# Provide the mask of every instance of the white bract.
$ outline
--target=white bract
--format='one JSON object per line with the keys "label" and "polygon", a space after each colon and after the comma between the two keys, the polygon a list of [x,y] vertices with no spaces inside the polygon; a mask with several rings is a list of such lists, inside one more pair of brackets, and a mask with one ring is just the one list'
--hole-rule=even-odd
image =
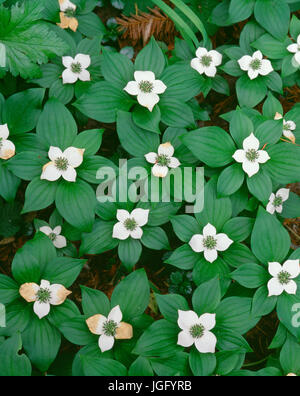
{"label": "white bract", "polygon": [[15,154],[15,145],[9,140],[8,139],[9,135],[9,131],[7,123],[3,125],[0,125],[0,159],[6,160],[14,156]]}
{"label": "white bract", "polygon": [[112,349],[114,345],[116,339],[131,339],[133,335],[133,330],[131,325],[121,321],[123,316],[121,311],[119,305],[112,309],[107,318],[103,315],[99,314],[93,316],[86,320],[87,325],[89,329],[93,334],[100,335],[98,345],[102,352],[104,352]]}
{"label": "white bract", "polygon": [[249,177],[251,177],[259,172],[260,164],[266,163],[270,158],[269,154],[264,150],[259,150],[260,144],[259,140],[255,137],[252,132],[251,135],[243,141],[243,149],[237,150],[233,156],[236,162],[241,163],[243,168],[244,172],[248,174]]}
{"label": "white bract", "polygon": [[293,62],[296,67],[298,66],[299,68],[300,64],[300,34],[297,39],[297,43],[294,43],[288,46],[287,49],[290,52],[295,54],[293,58]]}
{"label": "white bract", "polygon": [[201,75],[204,74],[209,77],[215,77],[215,76],[217,72],[217,66],[220,66],[222,63],[222,54],[221,54],[215,50],[208,51],[206,48],[200,47],[196,52],[196,58],[192,59],[191,63],[191,67],[200,73]]}
{"label": "white bract", "polygon": [[288,121],[286,121],[280,113],[276,113],[274,118],[275,120],[279,120],[283,119],[283,135],[294,143],[296,142],[296,138],[293,132],[294,131],[296,130],[296,126],[297,127],[295,122],[290,120]]}
{"label": "white bract", "polygon": [[75,182],[77,177],[77,173],[75,169],[82,164],[83,160],[84,149],[79,149],[74,147],[70,147],[63,152],[59,148],[51,146],[48,155],[51,162],[47,163],[43,168],[43,171],[41,177],[42,180],[55,181],[62,177],[67,181],[71,182]]}
{"label": "white bract", "polygon": [[168,87],[160,80],[156,80],[155,74],[151,71],[136,71],[134,74],[135,81],[130,81],[124,89],[128,94],[136,96],[138,101],[141,106],[148,108],[148,110],[152,112],[154,107],[159,101],[160,99],[158,95],[164,93]]}
{"label": "white bract", "polygon": [[51,285],[49,281],[43,279],[39,287],[36,283],[26,283],[21,286],[19,291],[21,296],[28,302],[34,302],[33,308],[36,315],[41,319],[49,314],[51,305],[57,306],[64,303],[68,295],[69,295],[73,292],[67,290],[64,286],[59,284],[55,284]]}
{"label": "white bract", "polygon": [[124,240],[131,236],[134,239],[141,239],[143,234],[142,226],[146,225],[148,223],[149,209],[145,209],[137,208],[130,213],[127,211],[122,209],[118,209],[116,216],[119,222],[114,225],[113,232],[113,238],[118,238],[116,239]]}
{"label": "white bract", "polygon": [[69,56],[65,56],[61,59],[63,64],[66,68],[62,74],[63,84],[71,84],[75,83],[78,79],[82,81],[90,81],[91,79],[90,74],[88,70],[85,70],[91,65],[91,59],[89,55],[77,54],[74,59]]}
{"label": "white bract", "polygon": [[42,226],[39,230],[43,233],[48,236],[53,243],[54,246],[59,249],[63,248],[67,246],[67,241],[65,237],[61,235],[62,227],[60,226],[55,227],[53,230],[50,227],[46,226]]}
{"label": "white bract", "polygon": [[269,296],[277,296],[281,295],[284,291],[289,294],[295,295],[297,291],[297,283],[293,279],[297,278],[300,273],[300,269],[299,260],[287,260],[282,266],[280,263],[274,262],[269,263],[269,272],[273,277],[268,283]]}
{"label": "white bract", "polygon": [[174,149],[170,142],[166,142],[168,143],[161,144],[158,149],[158,153],[151,152],[145,155],[146,161],[152,164],[156,164],[152,168],[152,172],[154,176],[161,177],[166,177],[170,168],[176,168],[180,166],[179,160],[173,156],[175,150]]}
{"label": "white bract", "polygon": [[226,251],[230,246],[233,242],[227,235],[223,233],[217,234],[216,228],[212,225],[208,223],[203,229],[203,235],[195,234],[190,240],[189,244],[194,251],[198,253],[204,252],[204,256],[207,261],[213,263],[218,257],[218,251]]}
{"label": "white bract", "polygon": [[274,71],[274,70],[270,61],[266,59],[263,59],[263,55],[260,51],[256,51],[252,56],[246,55],[241,58],[238,62],[240,66],[240,67],[243,71],[247,71],[248,73],[249,78],[252,80],[256,78],[260,75],[265,76],[269,74]]}
{"label": "white bract", "polygon": [[59,0],[60,10],[61,12],[76,11],[77,6],[69,0]]}
{"label": "white bract", "polygon": [[283,188],[279,190],[276,194],[272,193],[269,199],[269,202],[266,209],[270,214],[274,214],[276,210],[277,213],[282,213],[283,209],[283,203],[288,200],[290,192],[290,190],[285,188]]}
{"label": "white bract", "polygon": [[184,311],[178,310],[178,325],[181,330],[178,336],[178,340],[177,344],[184,347],[190,347],[195,344],[195,346],[200,353],[215,353],[216,349],[217,339],[215,335],[211,331],[216,325],[216,315],[207,313],[202,315],[199,317],[195,312],[191,311]]}

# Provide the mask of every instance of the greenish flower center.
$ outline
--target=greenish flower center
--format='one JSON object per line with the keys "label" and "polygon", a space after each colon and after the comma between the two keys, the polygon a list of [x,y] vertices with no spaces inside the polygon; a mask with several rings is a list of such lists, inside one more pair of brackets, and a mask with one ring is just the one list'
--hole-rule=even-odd
{"label": "greenish flower center", "polygon": [[282,197],[278,196],[277,198],[276,196],[273,202],[273,206],[275,207],[279,207],[283,204],[283,200]]}
{"label": "greenish flower center", "polygon": [[36,298],[40,303],[48,303],[50,301],[51,297],[51,293],[49,289],[45,288],[46,289],[40,288],[37,293]]}
{"label": "greenish flower center", "polygon": [[107,336],[115,336],[116,332],[118,326],[116,322],[112,320],[109,320],[103,324],[103,333]]}
{"label": "greenish flower center", "polygon": [[153,90],[154,86],[152,82],[148,81],[141,81],[139,84],[139,86],[140,90],[144,93],[151,93]]}
{"label": "greenish flower center", "polygon": [[67,159],[62,157],[55,159],[55,166],[61,171],[66,171],[68,168],[69,164]]}
{"label": "greenish flower center", "polygon": [[3,145],[3,141],[4,139],[0,137],[0,149],[1,149]]}
{"label": "greenish flower center", "polygon": [[130,231],[134,231],[135,230],[137,226],[137,222],[132,218],[133,219],[129,218],[130,219],[127,219],[124,223],[125,228]]}
{"label": "greenish flower center", "polygon": [[73,9],[73,8],[69,8],[65,10],[64,13],[65,16],[71,18],[75,16],[76,10]]}
{"label": "greenish flower center", "polygon": [[49,237],[51,241],[55,241],[57,237],[58,236],[54,233],[50,233],[48,237]]}
{"label": "greenish flower center", "polygon": [[205,330],[204,326],[203,326],[199,324],[197,325],[195,325],[190,328],[190,334],[194,339],[198,339],[202,337],[203,337]]}
{"label": "greenish flower center", "polygon": [[158,165],[163,166],[168,166],[170,162],[170,158],[166,155],[160,155],[158,156],[156,161]]}
{"label": "greenish flower center", "polygon": [[291,274],[285,271],[283,271],[278,274],[278,279],[279,281],[282,285],[286,285],[290,282],[291,278]]}
{"label": "greenish flower center", "polygon": [[246,157],[250,162],[254,162],[259,158],[259,154],[257,150],[253,149],[251,149],[246,152]]}
{"label": "greenish flower center", "polygon": [[259,70],[261,68],[262,62],[262,61],[258,59],[255,59],[250,63],[250,67],[254,70]]}
{"label": "greenish flower center", "polygon": [[287,122],[285,125],[284,123],[283,130],[287,131],[290,131],[292,129],[291,124]]}
{"label": "greenish flower center", "polygon": [[208,55],[204,55],[200,60],[200,63],[205,67],[209,67],[211,65],[212,61],[212,57]]}
{"label": "greenish flower center", "polygon": [[217,239],[212,236],[206,236],[208,237],[204,238],[203,242],[203,246],[207,249],[212,250],[216,248],[217,244]]}
{"label": "greenish flower center", "polygon": [[82,67],[80,63],[73,63],[71,66],[71,71],[75,74],[80,74],[82,70]]}

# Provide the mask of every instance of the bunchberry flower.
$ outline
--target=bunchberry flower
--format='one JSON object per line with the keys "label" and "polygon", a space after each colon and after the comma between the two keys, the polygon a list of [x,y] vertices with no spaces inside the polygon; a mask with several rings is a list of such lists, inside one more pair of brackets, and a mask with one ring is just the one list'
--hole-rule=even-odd
{"label": "bunchberry flower", "polygon": [[63,84],[71,84],[75,83],[78,79],[82,81],[90,81],[91,79],[90,74],[88,70],[85,70],[91,65],[91,59],[89,55],[77,54],[74,59],[70,56],[66,56],[62,58],[62,62],[66,69],[62,74]]}
{"label": "bunchberry flower", "polygon": [[274,71],[274,70],[270,61],[266,59],[263,59],[263,55],[260,51],[256,51],[252,56],[246,55],[241,58],[238,62],[240,66],[240,67],[243,71],[247,71],[248,73],[249,78],[252,80],[256,78],[260,75],[265,76],[269,74]]}
{"label": "bunchberry flower", "polygon": [[60,226],[55,227],[53,230],[50,227],[46,226],[42,226],[39,230],[43,233],[48,236],[53,243],[54,246],[59,249],[63,248],[67,246],[67,241],[65,237],[61,235],[62,227]]}
{"label": "bunchberry flower", "polygon": [[217,66],[220,66],[222,63],[222,55],[218,52],[215,50],[208,51],[206,48],[201,47],[197,49],[196,54],[196,58],[192,59],[191,63],[191,67],[200,73],[201,75],[204,74],[209,77],[215,77],[215,76],[217,72]]}
{"label": "bunchberry flower", "polygon": [[298,66],[299,68],[300,64],[300,35],[298,35],[297,42],[298,43],[294,43],[288,46],[287,49],[288,51],[295,54],[293,58],[293,64],[294,62],[295,66]]}
{"label": "bunchberry flower", "polygon": [[168,87],[160,80],[156,80],[155,75],[152,71],[136,71],[134,74],[135,81],[130,81],[124,89],[128,94],[136,96],[138,101],[141,106],[148,108],[148,110],[152,112],[154,107],[159,101],[160,99],[158,95],[164,93]]}
{"label": "bunchberry flower", "polygon": [[296,138],[293,132],[296,128],[297,127],[295,122],[291,120],[287,121],[285,120],[281,114],[277,112],[275,115],[274,119],[277,120],[283,119],[283,135],[294,143],[296,142]]}
{"label": "bunchberry flower", "polygon": [[295,295],[297,291],[297,283],[293,279],[297,278],[300,273],[300,269],[299,260],[288,260],[282,265],[276,262],[269,263],[269,272],[273,277],[268,283],[269,296],[277,296],[281,295],[284,291],[289,294]]}
{"label": "bunchberry flower", "polygon": [[283,188],[279,190],[276,194],[272,193],[269,199],[269,202],[266,209],[270,214],[274,214],[276,210],[277,213],[282,213],[283,209],[283,203],[288,200],[289,196],[290,190],[285,188]]}
{"label": "bunchberry flower", "polygon": [[59,0],[60,12],[60,23],[56,24],[63,29],[67,29],[69,28],[75,32],[77,30],[78,26],[78,20],[75,18],[77,6],[69,0]]}
{"label": "bunchberry flower", "polygon": [[200,353],[215,353],[216,348],[217,340],[216,336],[210,331],[216,326],[216,315],[207,313],[202,315],[199,317],[195,312],[191,311],[184,311],[178,310],[178,325],[181,330],[178,336],[178,340],[177,344],[184,347],[190,347],[194,345]]}
{"label": "bunchberry flower", "polygon": [[9,139],[8,141],[9,134],[9,130],[7,124],[3,124],[5,125],[0,125],[0,159],[6,160],[9,159],[15,155],[15,146]]}
{"label": "bunchberry flower", "polygon": [[148,220],[149,213],[149,209],[145,210],[146,209],[137,208],[132,211],[131,214],[127,211],[122,209],[117,209],[117,218],[119,222],[114,225],[113,232],[113,238],[118,238],[116,239],[124,240],[131,236],[134,239],[141,239],[143,234],[142,227],[147,224]]}
{"label": "bunchberry flower", "polygon": [[146,161],[154,165],[152,168],[152,172],[154,176],[161,177],[166,177],[170,168],[176,168],[180,166],[180,162],[177,158],[173,157],[174,151],[174,147],[168,141],[167,143],[161,144],[158,149],[158,153],[151,152],[145,155]]}

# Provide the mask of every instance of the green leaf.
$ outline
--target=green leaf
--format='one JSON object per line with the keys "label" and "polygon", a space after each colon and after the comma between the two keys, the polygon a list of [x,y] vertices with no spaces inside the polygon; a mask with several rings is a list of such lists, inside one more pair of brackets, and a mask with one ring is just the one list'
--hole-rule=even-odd
{"label": "green leaf", "polygon": [[5,275],[0,274],[0,300],[2,304],[7,304],[15,300],[19,297],[19,287],[16,282],[7,276]]}
{"label": "green leaf", "polygon": [[133,362],[129,369],[128,375],[131,376],[154,376],[153,370],[150,363],[148,359],[141,356],[140,356]]}
{"label": "green leaf", "polygon": [[289,199],[284,203],[283,208],[282,217],[287,218],[296,218],[300,217],[300,197],[296,194],[292,192],[290,192]]}
{"label": "green leaf", "polygon": [[82,243],[80,249],[80,255],[87,254],[100,254],[104,252],[108,251],[114,248],[119,244],[119,240],[112,238],[114,223],[112,222],[106,222],[101,220],[97,220],[94,224],[93,229],[90,233],[83,234],[82,239]]}
{"label": "green leaf", "polygon": [[171,255],[165,262],[178,268],[186,270],[192,269],[200,258],[198,253],[194,252],[190,247],[190,246],[186,244],[174,250]]}
{"label": "green leaf", "polygon": [[150,290],[146,273],[143,268],[134,272],[121,281],[114,290],[111,299],[111,306],[113,307],[119,305],[121,310],[123,314],[123,320],[126,321],[143,314],[147,307],[149,303],[150,297]]}
{"label": "green leaf", "polygon": [[250,234],[251,234],[254,224],[255,220],[251,218],[245,217],[237,217],[229,220],[224,226],[222,232],[224,232],[228,237],[236,242],[241,242],[247,239]]}
{"label": "green leaf", "polygon": [[130,237],[125,240],[121,241],[119,241],[118,252],[119,257],[122,264],[126,267],[128,271],[131,271],[135,265],[136,265],[140,258],[142,251],[142,246],[140,241]]}
{"label": "green leaf", "polygon": [[161,118],[161,115],[160,108],[156,105],[151,113],[147,108],[138,105],[134,109],[132,116],[133,121],[138,127],[151,132],[158,133],[160,134],[160,130],[159,126]]}
{"label": "green leaf", "polygon": [[180,330],[177,325],[169,322],[165,320],[160,320],[155,322],[148,328],[145,331],[138,341],[133,351],[133,353],[146,357],[167,357],[172,356],[181,349],[177,344],[178,334]]}
{"label": "green leaf", "polygon": [[6,101],[2,112],[3,122],[7,123],[9,127],[11,135],[21,134],[33,130],[36,126],[41,113],[42,104],[45,94],[45,90],[41,88],[33,88],[15,94],[9,97]]}
{"label": "green leaf", "polygon": [[212,353],[205,354],[199,353],[197,349],[196,348],[192,348],[190,353],[189,356],[189,361],[191,369],[195,377],[196,376],[210,376],[214,373],[216,366],[216,358],[215,354],[210,354]]}
{"label": "green leaf", "polygon": [[259,104],[265,97],[267,93],[267,88],[266,84],[262,78],[257,78],[253,80],[250,79],[246,73],[240,78],[238,80],[236,86],[237,94],[240,106],[243,106],[252,108]]}
{"label": "green leaf", "polygon": [[75,107],[85,115],[95,120],[102,122],[111,123],[116,121],[117,110],[129,111],[134,102],[128,94],[121,89],[114,83],[103,81],[92,85],[85,94],[80,97],[74,104]]}
{"label": "green leaf", "polygon": [[102,59],[101,70],[105,80],[119,85],[121,90],[126,86],[128,82],[133,80],[134,67],[132,63],[128,57],[122,54],[118,53],[113,53],[108,50],[103,50],[103,55]]}
{"label": "green leaf", "polygon": [[22,213],[27,213],[36,210],[40,210],[49,207],[55,200],[56,193],[57,189],[57,183],[50,182],[45,180],[41,180],[39,176],[31,181],[27,187],[25,194],[25,202],[24,207]]}
{"label": "green leaf", "polygon": [[299,343],[300,337],[299,316],[300,315],[296,313],[299,312],[299,308],[300,300],[298,295],[292,295],[284,293],[278,297],[277,307],[277,311],[278,317],[280,321],[289,331],[292,334],[296,337]]}
{"label": "green leaf", "polygon": [[234,153],[236,148],[230,136],[222,129],[218,127],[206,127],[190,132],[182,137],[182,141],[196,157],[210,167],[219,167],[224,166],[233,161],[232,156]]}
{"label": "green leaf", "polygon": [[61,341],[61,336],[59,332],[56,328],[49,324],[48,319],[40,319],[34,314],[26,329],[22,334],[23,344],[24,349],[30,360],[41,372],[46,372],[55,359],[58,353],[60,347]]}
{"label": "green leaf", "polygon": [[171,218],[171,222],[175,233],[180,240],[184,242],[188,242],[191,240],[192,236],[198,233],[199,233],[199,225],[195,219],[194,217],[187,215],[178,215],[180,216],[175,216]]}
{"label": "green leaf", "polygon": [[96,200],[95,192],[94,191],[89,184],[79,179],[74,183],[72,183],[61,181],[57,189],[56,198],[56,206],[58,211],[65,219],[69,223],[82,231],[89,232],[91,231],[94,223]]}
{"label": "green leaf", "polygon": [[267,172],[260,170],[261,171],[251,177],[247,177],[247,185],[249,190],[251,194],[259,200],[259,201],[264,202],[268,201],[273,189],[272,182],[271,178],[270,177]]}
{"label": "green leaf", "polygon": [[269,298],[267,285],[265,285],[258,288],[253,297],[252,310],[252,314],[257,317],[264,316],[268,315],[275,309],[277,301],[277,297],[273,296]]}
{"label": "green leaf", "polygon": [[69,319],[71,319],[81,314],[76,304],[72,301],[67,299],[64,303],[51,309],[49,314],[47,318],[51,324],[57,327],[59,327],[61,323]]}
{"label": "green leaf", "polygon": [[119,362],[115,360],[103,358],[96,358],[82,357],[83,364],[83,368],[85,376],[89,377],[89,376],[93,377],[98,376],[127,376],[127,371],[126,367]]}
{"label": "green leaf", "polygon": [[47,265],[42,274],[43,278],[47,279],[50,283],[61,284],[66,287],[70,287],[74,283],[81,271],[83,267],[86,262],[86,260],[64,257],[59,257],[52,261]]}
{"label": "green leaf", "polygon": [[0,353],[1,357],[0,366],[0,376],[16,377],[21,376],[21,377],[30,376],[32,371],[30,360],[28,358],[25,354],[19,354],[22,348],[22,343],[21,336],[18,332],[14,336],[6,340],[0,347]]}
{"label": "green leaf", "polygon": [[298,375],[299,375],[300,369],[300,346],[296,339],[289,335],[285,343],[284,344],[280,354],[280,362],[283,369],[286,375],[292,373]]}
{"label": "green leaf", "polygon": [[189,310],[189,306],[186,300],[183,296],[176,294],[169,294],[165,295],[155,294],[155,297],[160,311],[166,320],[167,320],[171,322],[177,323],[178,317],[178,310],[187,311]]}
{"label": "green leaf", "polygon": [[253,134],[254,128],[253,123],[250,118],[246,116],[242,110],[238,110],[234,112],[232,117],[230,121],[230,132],[238,147],[242,147],[244,141],[252,132]]}
{"label": "green leaf", "polygon": [[165,67],[166,62],[165,57],[162,51],[153,37],[152,37],[148,45],[145,46],[139,53],[136,58],[135,63],[135,70],[140,71],[151,71],[155,73],[156,78],[160,77]]}
{"label": "green leaf", "polygon": [[219,279],[217,277],[213,279],[198,286],[196,290],[194,291],[192,299],[193,307],[195,311],[199,316],[206,313],[214,313],[220,303],[221,299],[221,291]]}
{"label": "green leaf", "polygon": [[259,50],[270,59],[280,59],[284,58],[287,54],[287,47],[290,43],[290,40],[281,41],[271,36],[270,34],[266,33],[260,37],[255,41],[252,44],[253,47]]}
{"label": "green leaf", "polygon": [[268,118],[272,119],[274,118],[276,113],[283,114],[283,108],[279,100],[274,97],[271,92],[268,95],[268,97],[263,106],[263,115],[267,117]]}
{"label": "green leaf", "polygon": [[223,256],[223,260],[229,265],[234,268],[238,268],[241,265],[246,264],[250,262],[257,262],[256,258],[249,248],[245,245],[240,243],[234,243],[222,254]]}
{"label": "green leaf", "polygon": [[143,226],[143,235],[141,239],[142,244],[150,249],[158,250],[162,250],[165,249],[169,251],[170,247],[168,239],[166,232],[161,228],[159,227],[149,227],[145,226],[144,228]]}
{"label": "green leaf", "polygon": [[273,216],[260,207],[258,213],[252,234],[251,243],[252,251],[262,263],[277,262],[281,263],[286,257],[290,248],[290,238],[288,233],[278,220]]}
{"label": "green leaf", "polygon": [[0,6],[0,18],[2,22],[0,29],[0,43],[5,45],[7,61],[6,64],[9,70],[14,76],[21,75],[24,79],[38,77],[40,76],[40,69],[38,64],[47,63],[50,56],[56,55],[61,57],[68,48],[66,44],[50,29],[51,25],[45,22],[40,22],[43,5],[39,0],[33,0],[19,4],[13,5],[10,10]]}
{"label": "green leaf", "polygon": [[63,151],[72,145],[77,133],[77,125],[70,111],[61,103],[57,99],[53,98],[48,100],[43,110],[37,126],[37,135],[43,146],[47,150],[49,150],[50,146],[59,147]]}
{"label": "green leaf", "polygon": [[79,32],[83,34],[85,36],[91,38],[93,38],[97,36],[102,35],[106,33],[106,29],[103,23],[99,17],[94,13],[91,12],[86,14],[77,16],[79,24],[78,28]]}
{"label": "green leaf", "polygon": [[6,201],[10,201],[14,200],[19,186],[21,181],[11,172],[4,166],[0,163],[0,194]]}
{"label": "green leaf", "polygon": [[262,27],[279,40],[283,40],[286,36],[288,32],[289,26],[290,15],[290,11],[289,7],[287,3],[280,0],[257,0],[255,6],[254,12],[256,20],[259,22]]}
{"label": "green leaf", "polygon": [[82,132],[76,136],[75,140],[73,142],[73,146],[78,148],[85,149],[85,153],[83,153],[87,156],[94,155],[97,153],[100,148],[104,131],[104,129],[92,129],[94,130],[89,130]]}
{"label": "green leaf", "polygon": [[245,175],[243,170],[240,164],[233,164],[222,171],[219,177],[217,189],[218,189],[218,194],[220,197],[224,197],[229,196],[235,193],[242,185],[244,181]]}
{"label": "green leaf", "polygon": [[110,302],[107,296],[102,292],[98,290],[94,290],[84,286],[81,286],[82,296],[82,307],[85,315],[87,315],[90,317],[97,314],[101,314],[107,317],[110,311]]}
{"label": "green leaf", "polygon": [[161,121],[165,124],[170,127],[182,127],[184,128],[189,126],[194,125],[195,121],[194,120],[194,116],[193,112],[191,108],[188,104],[183,103],[177,98],[166,98],[162,97],[159,103],[159,105],[161,112]]}
{"label": "green leaf", "polygon": [[157,152],[158,147],[160,143],[159,137],[156,133],[148,132],[144,129],[142,129],[133,122],[130,112],[119,111],[117,117],[117,132],[121,143],[124,149],[132,155],[136,157],[144,157],[144,155],[150,152]]}
{"label": "green leaf", "polygon": [[6,163],[8,169],[18,177],[24,180],[29,181],[38,176],[41,176],[43,167],[47,161],[44,155],[44,153],[36,151],[30,152],[22,152],[18,154],[13,157]]}
{"label": "green leaf", "polygon": [[[81,346],[92,344],[98,342],[99,336],[94,335],[90,332],[86,323],[86,318],[82,316],[78,316],[71,319],[67,320],[60,325],[59,329],[65,338],[73,344]],[[101,352],[98,347],[98,353],[102,353]]]}
{"label": "green leaf", "polygon": [[236,270],[232,274],[232,278],[243,286],[247,288],[252,288],[254,289],[266,284],[269,279],[269,275],[265,268],[259,265],[252,263],[242,265]]}

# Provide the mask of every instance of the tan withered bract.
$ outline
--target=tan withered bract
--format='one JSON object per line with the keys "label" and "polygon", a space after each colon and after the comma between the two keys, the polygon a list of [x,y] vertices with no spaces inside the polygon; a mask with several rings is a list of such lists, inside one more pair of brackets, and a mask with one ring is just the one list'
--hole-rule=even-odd
{"label": "tan withered bract", "polygon": [[63,29],[68,29],[69,27],[72,31],[76,32],[78,27],[78,20],[74,17],[68,17],[63,13],[65,12],[60,12],[60,23],[57,23],[57,25]]}
{"label": "tan withered bract", "polygon": [[131,325],[127,323],[123,322],[121,322],[116,331],[115,339],[131,339],[133,336],[133,329]]}

